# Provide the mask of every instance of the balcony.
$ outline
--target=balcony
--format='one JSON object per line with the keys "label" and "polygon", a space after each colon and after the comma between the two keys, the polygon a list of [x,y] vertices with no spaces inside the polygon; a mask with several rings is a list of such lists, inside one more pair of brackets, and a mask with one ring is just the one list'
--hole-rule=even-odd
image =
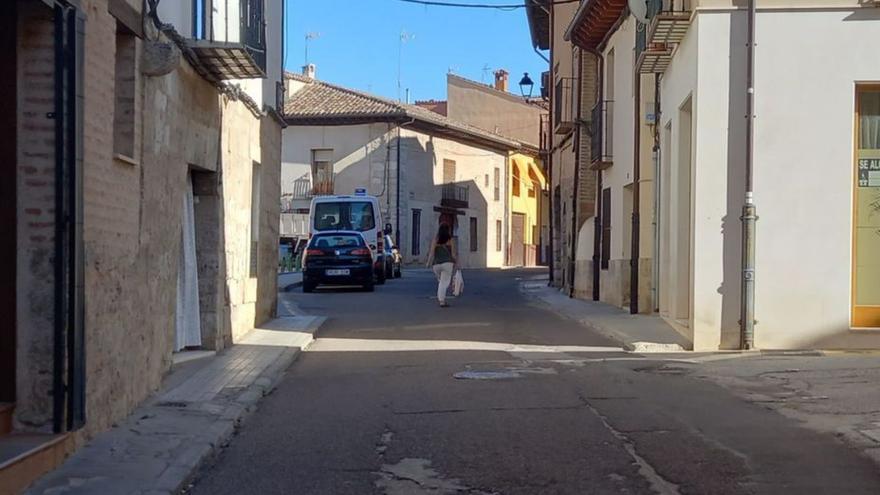
{"label": "balcony", "polygon": [[441,206],[452,208],[468,208],[469,204],[469,188],[466,186],[462,186],[454,184],[444,184],[442,187]]}
{"label": "balcony", "polygon": [[551,144],[551,139],[550,116],[546,114],[541,114],[540,119],[539,133],[540,133],[539,139],[540,151],[543,153],[549,152]]}
{"label": "balcony", "polygon": [[613,133],[613,101],[605,100],[597,103],[592,110],[591,115],[591,170],[605,170],[613,165],[612,153]]}
{"label": "balcony", "polygon": [[648,13],[649,21],[647,37],[650,44],[663,44],[667,45],[680,43],[684,38],[690,26],[691,20],[691,0],[648,0]]}
{"label": "balcony", "polygon": [[689,29],[691,16],[690,0],[648,0],[648,17],[649,21],[647,25],[637,24],[636,54],[638,71],[643,74],[664,73],[671,62],[674,47],[681,42]]}
{"label": "balcony", "polygon": [[574,127],[575,107],[574,93],[575,79],[570,77],[562,77],[556,84],[555,90],[552,98],[554,101],[554,121],[555,133],[563,135],[571,133]]}
{"label": "balcony", "polygon": [[[265,21],[263,7],[263,0],[240,0],[240,31],[236,40],[234,36],[229,39],[221,40],[205,37],[206,29],[197,29],[194,34],[195,38],[186,40],[187,57],[200,75],[213,83],[234,79],[260,79],[266,77],[266,56]],[[209,23],[215,13],[205,17]]]}
{"label": "balcony", "polygon": [[318,196],[334,195],[334,182],[333,177],[329,179],[321,180],[316,180],[314,181],[310,190],[309,195],[313,197]]}

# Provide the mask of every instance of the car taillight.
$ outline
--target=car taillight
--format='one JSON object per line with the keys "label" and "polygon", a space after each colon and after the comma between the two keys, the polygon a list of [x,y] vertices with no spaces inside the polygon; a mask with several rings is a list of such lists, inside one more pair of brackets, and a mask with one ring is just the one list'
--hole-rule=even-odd
{"label": "car taillight", "polygon": [[370,256],[372,252],[368,249],[363,248],[361,249],[356,249],[352,251],[351,250],[351,255],[356,256]]}
{"label": "car taillight", "polygon": [[319,249],[308,249],[306,252],[307,255],[313,255],[320,256],[324,255],[324,251]]}

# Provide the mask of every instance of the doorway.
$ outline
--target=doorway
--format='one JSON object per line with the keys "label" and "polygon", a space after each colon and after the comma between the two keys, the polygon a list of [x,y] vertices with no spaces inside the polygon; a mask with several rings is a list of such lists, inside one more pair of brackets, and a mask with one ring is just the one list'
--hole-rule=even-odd
{"label": "doorway", "polygon": [[[17,165],[17,76],[13,73],[12,77],[5,77],[0,80],[0,163],[4,164],[0,169],[0,244],[0,257],[3,261],[3,267],[0,271],[0,314],[5,322],[0,326],[0,417],[4,414],[3,403],[15,403],[16,374],[16,283],[17,261],[17,203],[16,199]],[[4,68],[17,68],[17,50],[16,37],[18,17],[17,12],[17,2],[13,1],[7,8],[12,10],[0,18],[0,62]],[[5,421],[0,418],[0,434],[3,433]]]}
{"label": "doorway", "polygon": [[196,254],[196,236],[194,198],[192,174],[187,172],[186,185],[183,197],[180,260],[178,272],[177,289],[176,334],[174,350],[179,351],[187,349],[197,348],[201,346],[201,336],[198,275],[198,268]]}
{"label": "doorway", "polygon": [[510,266],[523,266],[525,263],[525,238],[526,218],[524,214],[518,213],[514,213],[512,216],[511,230],[510,257]]}
{"label": "doorway", "polygon": [[675,272],[675,299],[673,317],[679,323],[689,327],[691,308],[691,230],[692,226],[691,209],[691,178],[693,169],[692,138],[692,99],[688,98],[684,104],[679,108],[678,143],[678,158],[676,162],[675,173],[676,190],[674,194],[675,204],[674,210],[676,218],[674,260]]}

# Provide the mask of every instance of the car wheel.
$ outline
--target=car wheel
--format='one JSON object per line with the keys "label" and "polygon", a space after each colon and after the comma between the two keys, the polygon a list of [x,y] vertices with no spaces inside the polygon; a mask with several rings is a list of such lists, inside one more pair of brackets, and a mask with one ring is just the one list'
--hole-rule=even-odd
{"label": "car wheel", "polygon": [[315,284],[311,282],[305,282],[304,280],[302,287],[304,293],[312,293],[316,287],[316,284]]}
{"label": "car wheel", "polygon": [[374,284],[372,281],[370,281],[363,286],[363,290],[366,292],[374,292],[375,289]]}

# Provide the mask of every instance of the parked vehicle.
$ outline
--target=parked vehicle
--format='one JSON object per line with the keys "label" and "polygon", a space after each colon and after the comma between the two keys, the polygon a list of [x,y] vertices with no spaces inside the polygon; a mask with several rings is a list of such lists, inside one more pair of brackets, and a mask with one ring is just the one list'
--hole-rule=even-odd
{"label": "parked vehicle", "polygon": [[378,199],[374,196],[366,195],[363,190],[358,190],[355,195],[340,195],[318,196],[312,199],[310,210],[310,220],[311,232],[316,235],[323,232],[345,231],[356,232],[362,235],[373,255],[375,280],[376,284],[384,284],[386,279],[384,248],[384,232],[382,228],[382,219]]}
{"label": "parked vehicle", "polygon": [[320,233],[312,237],[305,251],[303,259],[303,292],[310,293],[321,284],[340,285],[361,285],[366,291],[374,291],[374,263],[375,257],[361,233],[352,231],[334,232]]}
{"label": "parked vehicle", "polygon": [[390,235],[385,235],[385,243],[386,251],[389,261],[387,264],[387,271],[386,276],[389,278],[401,278],[402,274],[401,268],[402,266],[402,256]]}

